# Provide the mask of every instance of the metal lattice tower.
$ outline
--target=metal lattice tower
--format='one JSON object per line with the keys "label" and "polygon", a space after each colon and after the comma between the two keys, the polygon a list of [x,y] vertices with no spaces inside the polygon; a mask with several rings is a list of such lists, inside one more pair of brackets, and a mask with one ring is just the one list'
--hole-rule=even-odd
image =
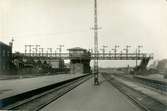
{"label": "metal lattice tower", "polygon": [[99,84],[98,75],[99,71],[98,70],[98,26],[97,11],[97,0],[94,0],[94,29],[93,27],[94,31],[94,51],[95,55],[94,64],[94,84],[97,85]]}

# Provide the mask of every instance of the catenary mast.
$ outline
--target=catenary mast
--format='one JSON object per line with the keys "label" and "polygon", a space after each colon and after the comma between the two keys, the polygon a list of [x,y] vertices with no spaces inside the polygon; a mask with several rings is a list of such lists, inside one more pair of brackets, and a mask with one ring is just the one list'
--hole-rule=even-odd
{"label": "catenary mast", "polygon": [[99,30],[98,25],[97,10],[97,0],[94,0],[94,29],[93,27],[94,31],[94,51],[95,55],[94,64],[94,83],[95,85],[99,85],[99,82],[98,78],[99,74],[98,76],[99,71],[98,64],[98,28]]}

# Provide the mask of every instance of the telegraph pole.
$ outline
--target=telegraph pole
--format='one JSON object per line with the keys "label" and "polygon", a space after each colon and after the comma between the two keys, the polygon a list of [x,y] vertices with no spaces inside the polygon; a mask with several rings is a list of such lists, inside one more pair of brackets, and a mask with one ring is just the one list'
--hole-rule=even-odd
{"label": "telegraph pole", "polygon": [[27,49],[27,45],[25,45],[25,55],[26,57]]}
{"label": "telegraph pole", "polygon": [[32,47],[35,45],[28,45],[26,46],[30,48],[29,49],[30,57],[32,54],[31,55],[32,50]]}
{"label": "telegraph pole", "polygon": [[140,58],[141,47],[142,48],[144,47],[140,45],[139,45],[138,48],[138,54]]}
{"label": "telegraph pole", "polygon": [[33,48],[33,56],[35,56],[36,52],[36,48]]}
{"label": "telegraph pole", "polygon": [[127,45],[125,49],[122,49],[126,51],[126,59],[128,56],[129,48],[132,46]]}
{"label": "telegraph pole", "polygon": [[140,58],[141,47],[142,48],[144,47],[140,45],[139,45],[136,50],[136,68],[138,64],[138,56]]}
{"label": "telegraph pole", "polygon": [[109,51],[109,57],[111,57],[111,51]]}
{"label": "telegraph pole", "polygon": [[13,54],[12,55],[13,51],[13,45],[14,39],[12,37],[12,39],[9,43],[10,48],[11,46],[11,52],[9,54],[10,58],[12,61],[13,62],[13,60],[12,60]]}
{"label": "telegraph pole", "polygon": [[114,52],[114,56],[116,59],[117,49],[118,47],[119,49],[119,45],[115,45],[114,49],[112,49]]}
{"label": "telegraph pole", "polygon": [[55,58],[56,56],[57,51],[55,49]]}
{"label": "telegraph pole", "polygon": [[40,45],[35,45],[35,49],[36,57],[38,52],[38,47],[40,47]]}
{"label": "telegraph pole", "polygon": [[138,49],[136,49],[136,68],[138,65]]}
{"label": "telegraph pole", "polygon": [[59,45],[59,48],[57,48],[59,51],[59,56],[61,60],[61,55],[62,49],[64,46],[65,45]]}
{"label": "telegraph pole", "polygon": [[123,53],[121,49],[120,54],[120,58],[122,58]]}
{"label": "telegraph pole", "polygon": [[105,53],[105,49],[108,47],[104,45],[103,44],[101,51],[102,49],[103,57],[104,59]]}
{"label": "telegraph pole", "polygon": [[49,57],[53,56],[52,55],[52,48],[48,48],[46,49],[50,52]]}
{"label": "telegraph pole", "polygon": [[60,70],[61,72],[63,68],[62,63],[61,55],[62,49],[64,46],[65,45],[59,45],[59,48],[57,48],[59,51],[59,61],[61,65],[60,66]]}
{"label": "telegraph pole", "polygon": [[13,51],[13,44],[14,40],[13,37],[10,43],[9,41],[9,44],[11,48],[11,54]]}
{"label": "telegraph pole", "polygon": [[40,51],[41,49],[41,56],[43,57],[44,48],[39,48]]}
{"label": "telegraph pole", "polygon": [[98,68],[98,28],[99,30],[98,25],[97,10],[97,0],[94,0],[94,29],[93,27],[94,31],[94,51],[95,55],[94,64],[94,83],[95,85],[99,85],[98,74],[99,73]]}

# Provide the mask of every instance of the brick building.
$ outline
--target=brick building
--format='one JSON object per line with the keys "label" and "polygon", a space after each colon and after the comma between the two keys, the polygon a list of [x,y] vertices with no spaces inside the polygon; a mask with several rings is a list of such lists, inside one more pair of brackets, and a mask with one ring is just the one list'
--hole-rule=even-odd
{"label": "brick building", "polygon": [[11,46],[8,45],[0,41],[0,74],[4,74],[9,72],[10,71],[10,67],[12,59],[12,50]]}

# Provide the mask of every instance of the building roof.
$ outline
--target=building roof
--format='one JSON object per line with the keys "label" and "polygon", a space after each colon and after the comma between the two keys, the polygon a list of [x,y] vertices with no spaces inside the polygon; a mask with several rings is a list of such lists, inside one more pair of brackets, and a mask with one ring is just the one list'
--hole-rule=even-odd
{"label": "building roof", "polygon": [[85,51],[87,50],[79,47],[75,47],[67,50],[72,51]]}
{"label": "building roof", "polygon": [[0,41],[0,45],[6,46],[10,46],[6,44]]}

